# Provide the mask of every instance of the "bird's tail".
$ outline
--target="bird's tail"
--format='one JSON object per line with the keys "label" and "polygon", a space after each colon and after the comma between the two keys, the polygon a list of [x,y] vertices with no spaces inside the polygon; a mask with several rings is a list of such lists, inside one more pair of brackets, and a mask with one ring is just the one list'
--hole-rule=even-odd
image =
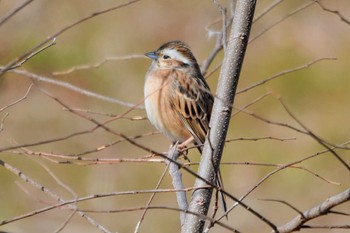
{"label": "bird's tail", "polygon": [[[216,173],[216,181],[215,179],[216,187],[217,185],[220,189],[224,189],[221,173],[219,167]],[[227,211],[227,205],[224,193],[219,190],[219,191],[221,198],[222,206],[225,214]],[[202,154],[203,146],[198,146],[202,144],[200,144],[196,142],[193,143],[197,146],[198,151],[199,149],[200,154]],[[226,214],[226,219],[228,219],[227,215]]]}
{"label": "bird's tail", "polygon": [[[220,169],[218,169],[216,177],[216,185],[221,189],[224,189],[224,187],[221,174]],[[219,191],[221,198],[221,200],[224,212],[226,216],[226,219],[228,219],[228,216],[226,214],[227,210],[227,206],[226,199],[224,193],[220,190]]]}

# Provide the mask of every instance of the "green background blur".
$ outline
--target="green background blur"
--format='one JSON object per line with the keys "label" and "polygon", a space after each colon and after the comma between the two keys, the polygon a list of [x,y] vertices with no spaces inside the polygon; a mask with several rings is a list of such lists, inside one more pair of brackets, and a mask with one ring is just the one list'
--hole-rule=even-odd
{"label": "green background blur", "polygon": [[[301,66],[313,60],[324,57],[336,57],[337,60],[320,61],[309,68],[286,75],[235,97],[235,107],[241,107],[269,92],[267,97],[247,109],[269,120],[284,123],[301,128],[286,112],[278,100],[279,96],[292,112],[311,130],[319,136],[334,144],[344,143],[350,139],[350,25],[343,22],[334,14],[324,11],[315,3],[271,29],[249,45],[239,83],[238,90],[265,79],[281,71]],[[151,62],[145,58],[107,62],[96,69],[92,68],[58,76],[52,73],[85,64],[93,65],[108,57],[141,54],[157,49],[165,41],[180,39],[189,44],[200,63],[206,59],[215,45],[215,32],[222,27],[218,24],[210,26],[210,32],[205,28],[213,22],[221,18],[218,8],[210,0],[174,1],[142,0],[138,3],[96,17],[76,26],[58,37],[55,45],[32,58],[20,68],[45,77],[69,83],[95,93],[132,103],[142,101],[144,76]],[[0,153],[0,158],[20,170],[28,176],[67,199],[75,198],[54,180],[38,161],[42,163],[80,197],[93,194],[133,190],[154,189],[165,167],[163,163],[126,163],[84,166],[75,164],[57,164],[42,158],[9,152]],[[285,200],[300,210],[306,210],[349,187],[350,183],[349,172],[329,153],[325,153],[298,165],[340,185],[329,183],[304,170],[288,168],[272,176],[247,197],[244,201],[278,226],[294,218],[298,214],[283,204],[258,200],[266,198]],[[60,29],[94,12],[109,8],[123,2],[114,0],[38,1],[30,4],[0,27],[0,65],[3,66]],[[277,164],[287,164],[324,150],[317,142],[311,138],[287,128],[263,122],[242,112],[232,118],[228,139],[270,137],[296,139],[283,141],[273,140],[262,140],[254,141],[240,140],[227,143],[222,162],[243,162]],[[26,99],[0,113],[1,120],[8,113],[0,133],[0,148],[62,137],[94,127],[92,123],[64,110],[60,105],[34,86]],[[57,202],[25,182],[3,167],[0,167],[0,220],[8,219],[55,203]],[[255,184],[276,167],[235,164],[221,166],[226,190],[238,198],[253,188]],[[116,136],[100,129],[94,132],[62,141],[28,148],[33,151],[38,151],[69,155],[94,149],[117,140]],[[120,114],[126,111],[127,107],[83,95],[65,88],[43,82],[35,83],[71,107],[110,114]],[[3,226],[0,229],[12,232],[54,232],[72,212],[64,209],[57,209]],[[110,197],[79,203],[79,208],[87,210],[105,210],[137,207],[146,205],[149,194]],[[139,232],[179,232],[179,213],[167,210],[149,210]],[[132,232],[140,218],[141,210],[118,213],[87,213],[112,232]],[[0,78],[0,109],[23,96],[32,81],[27,77],[8,72]],[[252,30],[252,38],[281,18],[311,1],[286,0],[254,24]],[[230,214],[228,224],[244,232],[269,232],[267,225],[240,207]],[[85,156],[91,158],[140,158],[148,153],[125,142]],[[119,119],[107,125],[111,128],[128,136],[144,134],[155,130],[147,120],[134,121]],[[76,214],[61,232],[100,232],[97,228]],[[167,151],[170,142],[162,135],[155,134],[136,141],[157,151]],[[323,0],[324,5],[350,19],[350,5],[348,0]],[[349,218],[331,215],[314,221],[310,225],[343,225],[349,222]],[[152,205],[177,207],[175,193],[156,195]],[[2,0],[0,4],[0,16],[5,15],[22,1]],[[275,1],[269,0],[258,0],[256,16]],[[215,94],[219,71],[207,80]],[[189,187],[193,185],[194,178],[183,171],[185,185]],[[129,112],[128,117],[146,116],[144,110],[140,109]],[[191,150],[189,154],[191,162],[199,161],[198,151]],[[350,165],[350,153],[340,149],[339,154]],[[160,188],[172,188],[170,179],[167,174]],[[111,119],[105,116],[83,113],[101,121]],[[221,51],[209,70],[221,62],[223,56]],[[348,202],[336,210],[349,212],[350,206]],[[217,225],[211,232],[228,232]],[[345,232],[345,230],[332,230],[332,232]],[[223,5],[228,7],[227,1],[222,1]],[[189,167],[196,171],[197,165]]]}

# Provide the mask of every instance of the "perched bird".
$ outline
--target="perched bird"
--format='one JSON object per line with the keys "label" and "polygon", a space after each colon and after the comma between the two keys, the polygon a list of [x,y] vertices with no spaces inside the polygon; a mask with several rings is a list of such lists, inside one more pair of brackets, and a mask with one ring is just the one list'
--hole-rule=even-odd
{"label": "perched bird", "polygon": [[[145,104],[147,115],[150,121],[159,131],[163,133],[172,141],[173,145],[179,143],[179,148],[185,148],[187,144],[193,141],[201,152],[209,128],[209,124],[214,98],[206,81],[202,75],[198,64],[194,56],[188,46],[183,41],[172,41],[162,45],[158,50],[144,54],[153,60],[151,65],[146,75],[146,79],[144,88]],[[220,176],[218,174],[217,184],[222,187]],[[226,212],[226,204],[224,208]]]}
{"label": "perched bird", "polygon": [[144,86],[146,113],[149,119],[154,126],[171,140],[173,144],[187,142],[194,139],[195,144],[200,145],[204,143],[209,126],[210,115],[213,103],[213,96],[210,91],[209,87],[202,75],[196,60],[189,48],[186,44],[180,41],[171,41],[161,46],[158,50],[144,54],[153,60],[153,61],[146,75],[145,88]]}

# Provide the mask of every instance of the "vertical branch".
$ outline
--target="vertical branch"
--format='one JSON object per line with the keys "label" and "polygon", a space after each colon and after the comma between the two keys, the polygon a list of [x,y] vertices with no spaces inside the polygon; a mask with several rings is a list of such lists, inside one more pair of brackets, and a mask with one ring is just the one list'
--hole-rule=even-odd
{"label": "vertical branch", "polygon": [[[233,21],[227,47],[224,58],[213,108],[208,138],[205,143],[198,172],[198,175],[206,179],[211,183],[215,183],[216,175],[220,162],[228,128],[237,85],[247,45],[255,8],[256,4],[256,0],[238,0],[237,2],[235,15]],[[200,187],[206,184],[203,180],[196,179],[195,186],[199,188],[194,191],[191,200],[188,210],[203,215],[207,215],[212,194],[212,188],[201,189]],[[204,222],[198,215],[187,215],[181,232],[203,232]]]}
{"label": "vertical branch", "polygon": [[[171,176],[174,189],[184,189],[184,186],[182,180],[182,175],[179,169],[180,169],[178,164],[173,163],[171,160],[166,160],[169,165],[169,173]],[[186,195],[186,191],[177,191],[176,194],[179,209],[184,210],[180,212],[180,218],[181,226],[184,224],[185,220],[185,215],[186,217],[185,211],[188,207],[188,204]],[[168,155],[171,159],[176,161],[180,154],[178,150],[176,145],[175,145],[170,148]]]}

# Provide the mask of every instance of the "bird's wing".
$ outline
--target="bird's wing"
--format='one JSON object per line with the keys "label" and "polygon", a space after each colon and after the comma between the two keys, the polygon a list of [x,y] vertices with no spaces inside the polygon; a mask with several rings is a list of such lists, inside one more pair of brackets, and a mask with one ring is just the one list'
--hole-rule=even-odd
{"label": "bird's wing", "polygon": [[172,105],[177,113],[181,120],[194,138],[196,143],[200,145],[204,143],[207,132],[209,127],[209,123],[213,102],[213,97],[211,93],[208,85],[205,80],[200,73],[194,74],[186,73],[178,70],[173,72],[173,79],[171,88],[173,88]]}

